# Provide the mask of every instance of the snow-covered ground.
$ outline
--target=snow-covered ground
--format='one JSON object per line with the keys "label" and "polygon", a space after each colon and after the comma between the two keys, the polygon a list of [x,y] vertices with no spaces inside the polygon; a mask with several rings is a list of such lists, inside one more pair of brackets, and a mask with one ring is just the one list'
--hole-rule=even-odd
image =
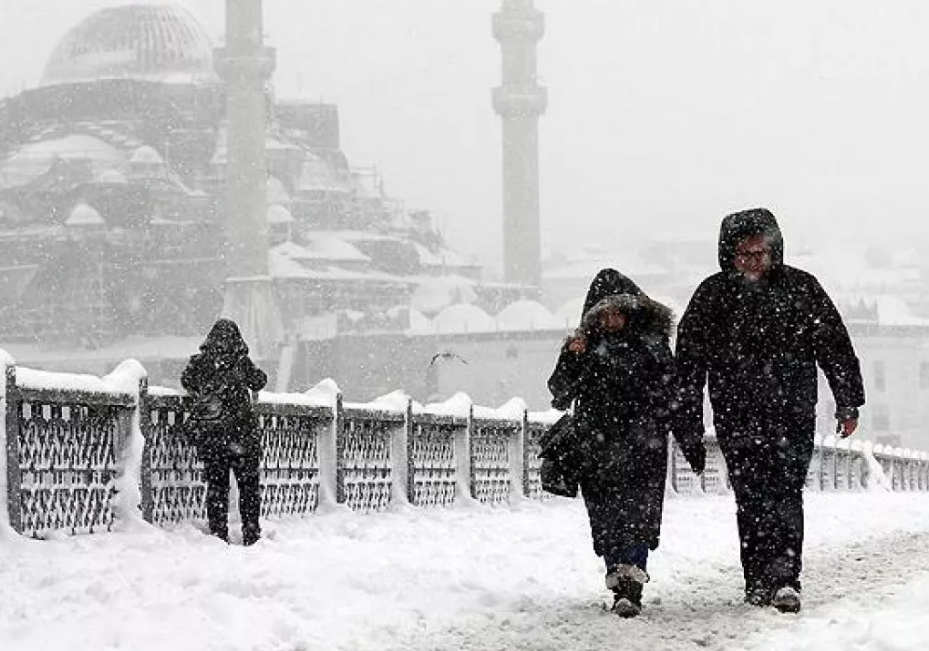
{"label": "snow-covered ground", "polygon": [[804,650],[923,650],[929,643],[929,494],[854,493],[830,494],[807,493],[804,610],[796,616],[743,606],[732,497],[680,497],[667,502],[662,545],[649,562],[652,581],[646,586],[644,615],[635,620],[621,620],[602,609],[609,596],[602,584],[602,568],[590,548],[589,533],[581,502],[559,499],[507,508],[406,509],[372,516],[340,511],[303,519],[265,523],[266,538],[253,548],[221,544],[188,525],[172,531],[143,527],[124,532],[39,542],[0,536],[0,650],[248,650],[252,651],[365,650],[659,649]]}

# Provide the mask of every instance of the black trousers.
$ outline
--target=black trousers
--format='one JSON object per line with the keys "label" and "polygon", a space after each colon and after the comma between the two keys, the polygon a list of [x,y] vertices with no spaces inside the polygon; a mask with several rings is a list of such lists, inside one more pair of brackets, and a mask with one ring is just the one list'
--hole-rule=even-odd
{"label": "black trousers", "polygon": [[223,453],[205,454],[203,458],[205,480],[207,485],[206,506],[209,529],[211,533],[224,540],[228,540],[228,497],[230,485],[230,470],[235,474],[239,492],[239,507],[242,523],[243,544],[248,545],[252,544],[260,538],[259,516],[261,503],[260,484],[260,453],[250,453],[236,456]]}
{"label": "black trousers", "polygon": [[800,591],[804,532],[803,489],[812,454],[812,436],[795,438],[750,436],[734,438],[719,436],[737,506],[737,521],[741,547],[741,561],[747,592],[776,590],[788,586]]}

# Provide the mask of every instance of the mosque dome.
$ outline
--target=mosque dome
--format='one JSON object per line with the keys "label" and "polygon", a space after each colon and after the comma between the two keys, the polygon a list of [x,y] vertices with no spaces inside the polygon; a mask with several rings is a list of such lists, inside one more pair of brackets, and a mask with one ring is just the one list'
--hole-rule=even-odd
{"label": "mosque dome", "polygon": [[213,46],[207,33],[188,10],[178,5],[162,4],[133,4],[102,9],[91,15],[67,32],[57,44],[45,67],[41,83],[44,86],[110,79],[125,79],[171,83],[194,83],[216,80],[212,59]]}

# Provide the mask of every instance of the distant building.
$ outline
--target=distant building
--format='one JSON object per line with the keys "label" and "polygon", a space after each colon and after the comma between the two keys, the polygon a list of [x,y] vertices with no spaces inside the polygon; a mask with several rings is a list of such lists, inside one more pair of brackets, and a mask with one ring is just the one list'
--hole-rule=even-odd
{"label": "distant building", "polygon": [[[0,102],[0,342],[94,349],[129,336],[200,336],[221,309],[225,276],[222,245],[227,233],[223,199],[229,150],[224,83],[215,72],[213,44],[193,16],[181,6],[137,4],[101,9],[67,32],[50,55],[40,85]],[[309,101],[280,101],[267,90],[268,119],[266,144],[269,266],[290,338],[299,338],[301,325],[325,311],[352,310],[379,312],[408,304],[411,294],[429,276],[455,274],[477,281],[481,266],[462,259],[446,246],[426,211],[408,212],[400,201],[385,194],[378,170],[353,168],[341,148],[337,106]]]}

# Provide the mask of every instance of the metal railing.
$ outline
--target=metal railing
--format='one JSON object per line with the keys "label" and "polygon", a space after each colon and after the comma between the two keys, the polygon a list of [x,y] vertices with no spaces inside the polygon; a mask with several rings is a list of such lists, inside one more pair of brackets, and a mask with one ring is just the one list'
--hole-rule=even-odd
{"label": "metal railing", "polygon": [[[261,513],[263,517],[303,516],[339,504],[361,512],[381,511],[397,503],[423,507],[446,507],[469,501],[495,505],[545,497],[540,484],[539,437],[553,421],[552,414],[508,409],[507,416],[476,406],[450,414],[419,407],[408,398],[403,407],[344,404],[340,394],[314,403],[305,394],[261,394],[255,408],[263,444]],[[186,430],[186,398],[182,392],[151,386],[141,377],[136,391],[90,391],[81,387],[80,375],[43,374],[52,381],[20,381],[15,365],[6,371],[5,401],[6,509],[11,527],[26,536],[44,537],[59,532],[74,534],[110,531],[121,518],[139,518],[160,526],[205,519],[202,468]],[[929,454],[826,438],[817,439],[806,485],[813,490],[863,490],[878,484],[895,491],[929,490]],[[694,476],[679,450],[672,443],[668,466],[668,489],[677,494],[712,494],[730,491],[722,456],[714,438],[709,436],[706,472]],[[28,379],[39,373],[21,369]]]}

